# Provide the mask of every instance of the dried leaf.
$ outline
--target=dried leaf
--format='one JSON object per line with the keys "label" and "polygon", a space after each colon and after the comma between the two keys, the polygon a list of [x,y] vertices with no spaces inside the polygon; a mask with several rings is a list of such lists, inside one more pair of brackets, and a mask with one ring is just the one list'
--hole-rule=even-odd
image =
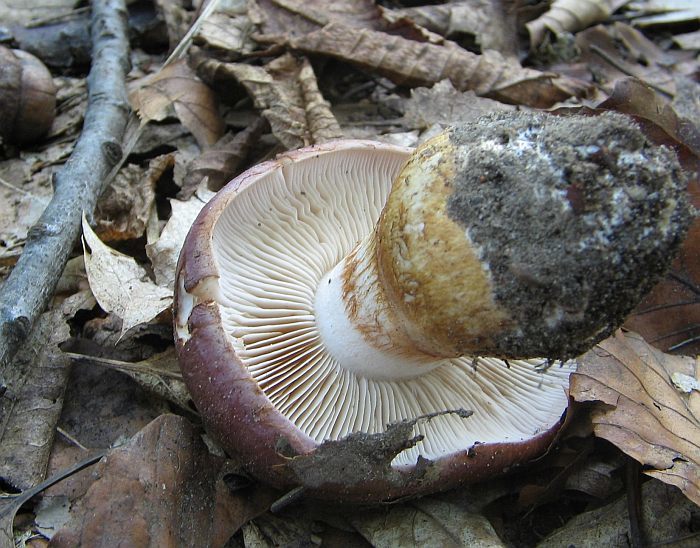
{"label": "dried leaf", "polygon": [[186,202],[170,199],[172,211],[170,218],[157,241],[146,246],[146,251],[152,263],[157,284],[162,288],[168,288],[172,294],[176,272],[177,261],[185,238],[200,211],[215,193],[201,189]]}
{"label": "dried leaf", "polygon": [[245,64],[226,64],[222,68],[234,76],[247,90],[254,100],[256,107],[269,122],[273,133],[287,149],[293,149],[342,137],[340,128],[327,103],[320,93],[312,67],[306,59],[297,59],[288,53],[262,67]]}
{"label": "dried leaf", "polygon": [[472,91],[463,92],[457,91],[449,80],[444,80],[429,88],[415,88],[411,90],[411,97],[406,103],[406,109],[404,115],[404,120],[409,126],[424,129],[428,128],[435,124],[447,125],[455,123],[461,123],[470,122],[489,112],[515,109],[515,106],[508,105],[483,97],[479,97]]}
{"label": "dried leaf", "polygon": [[200,80],[184,60],[169,64],[154,75],[146,78],[140,86],[129,95],[133,107],[139,115],[143,123],[163,120],[173,112],[183,124],[192,132],[201,148],[214,144],[224,133],[225,129],[223,121],[218,112],[215,96],[208,86]]}
{"label": "dried leaf", "polygon": [[270,40],[307,53],[327,55],[358,65],[362,68],[380,73],[398,84],[413,86],[430,86],[446,78],[460,91],[473,90],[479,95],[484,95],[505,102],[540,107],[546,107],[572,96],[582,94],[586,86],[579,81],[522,67],[516,62],[504,58],[496,51],[487,51],[480,56],[455,46],[445,46],[415,41],[381,32],[354,28],[338,23],[332,23],[319,30],[308,34],[301,38],[283,39],[276,37],[258,37],[259,40]]}
{"label": "dried leaf", "polygon": [[102,243],[92,230],[83,216],[83,236],[85,267],[92,292],[100,305],[105,311],[114,313],[123,319],[121,337],[133,327],[152,319],[172,305],[172,291],[156,284],[149,279],[145,270],[132,258],[117,252]]}
{"label": "dried leaf", "polygon": [[339,22],[357,28],[369,28],[377,30],[385,28],[386,24],[383,20],[381,12],[377,6],[375,0],[335,0],[331,2],[324,0],[255,0],[250,3],[250,16],[263,34],[269,35],[302,36],[308,33],[319,29],[330,22]]}
{"label": "dried leaf", "polygon": [[248,54],[255,50],[257,44],[252,40],[251,36],[254,26],[248,15],[248,9],[246,0],[232,0],[221,4],[216,11],[204,20],[194,35],[193,40],[208,47],[226,51],[227,55],[231,55],[235,58]]}
{"label": "dried leaf", "polygon": [[169,44],[171,51],[186,34],[191,22],[192,12],[188,12],[184,7],[190,4],[182,0],[173,1],[155,0],[154,3],[160,12],[165,22],[167,30]]}
{"label": "dried leaf", "polygon": [[130,362],[67,352],[66,356],[81,363],[87,363],[109,368],[126,374],[133,378],[143,388],[177,405],[188,412],[192,412],[191,399],[183,380],[173,346],[167,350],[144,360],[136,362]]}
{"label": "dried leaf", "polygon": [[638,11],[634,20],[636,26],[643,27],[677,25],[682,25],[686,26],[693,23],[697,23],[700,19],[700,6],[696,0],[648,0],[642,3],[632,2],[629,9]]}
{"label": "dried leaf", "polygon": [[[675,488],[656,481],[649,481],[641,487],[641,532],[646,546],[659,546],[670,545],[680,548],[697,546],[697,532],[693,525],[693,516],[697,510],[694,504],[681,495]],[[538,544],[538,548],[559,548],[563,546],[599,546],[622,547],[630,546],[630,519],[628,509],[630,503],[625,496],[610,504],[589,512],[585,512],[573,518],[563,527]]]}
{"label": "dried leaf", "polygon": [[611,88],[619,79],[633,76],[664,95],[672,97],[676,92],[672,69],[676,59],[672,52],[662,50],[633,27],[619,22],[610,27],[599,25],[577,34],[576,43],[581,51],[580,60],[586,63],[604,88]]}
{"label": "dried leaf", "polygon": [[252,146],[256,144],[263,132],[269,130],[269,124],[264,118],[256,117],[254,121],[239,133],[226,135],[213,146],[198,155],[187,165],[186,172],[181,189],[177,196],[181,200],[188,200],[206,177],[206,187],[213,191],[218,191],[238,173]]}
{"label": "dried leaf", "polygon": [[518,46],[514,23],[511,19],[514,11],[505,9],[502,4],[488,0],[461,0],[438,5],[430,5],[411,7],[393,10],[392,13],[409,18],[419,25],[446,38],[463,39],[467,36],[473,36],[475,41],[480,47],[482,51],[488,49],[496,50],[507,57],[515,56]]}
{"label": "dried leaf", "polygon": [[376,548],[391,548],[397,546],[414,546],[444,548],[457,548],[466,546],[478,548],[506,546],[498,537],[492,526],[484,516],[470,511],[459,505],[428,497],[408,504],[372,511],[350,519],[353,526]]}
{"label": "dried leaf", "polygon": [[667,355],[649,346],[639,335],[618,332],[615,336],[605,340],[581,358],[577,372],[571,375],[570,394],[578,402],[598,402],[591,414],[595,434],[611,442],[644,465],[644,473],[680,488],[686,496],[700,505],[700,393],[685,394],[676,389],[670,377],[676,372],[700,378],[700,369],[692,358]]}
{"label": "dried leaf", "polygon": [[197,430],[183,418],[172,415],[163,415],[148,425],[124,446],[109,453],[94,472],[97,478],[72,513],[70,524],[56,535],[51,543],[56,546],[195,546],[223,546],[237,529],[254,516],[266,510],[276,495],[271,490],[260,487],[236,497],[230,493],[223,479],[226,474],[235,471],[230,462],[209,453]]}
{"label": "dried leaf", "polygon": [[100,238],[106,241],[113,241],[140,238],[144,233],[148,219],[155,202],[155,188],[157,180],[165,169],[169,160],[160,157],[151,162],[151,166],[160,164],[155,170],[151,168],[148,172],[136,164],[129,164],[123,167],[99,199],[95,213],[94,229]]}
{"label": "dried leaf", "polygon": [[567,32],[573,33],[586,28],[593,24],[606,21],[611,14],[628,1],[622,0],[555,0],[551,5],[548,11],[535,20],[525,24],[530,36],[531,49],[536,49],[542,42],[548,29],[556,35]]}
{"label": "dried leaf", "polygon": [[44,477],[57,423],[62,410],[64,394],[70,369],[68,360],[57,347],[71,336],[67,322],[78,310],[92,307],[94,301],[88,291],[69,297],[61,306],[42,314],[30,337],[9,367],[1,371],[8,383],[9,389],[0,400],[0,477],[5,484],[20,489],[26,489],[39,483]]}

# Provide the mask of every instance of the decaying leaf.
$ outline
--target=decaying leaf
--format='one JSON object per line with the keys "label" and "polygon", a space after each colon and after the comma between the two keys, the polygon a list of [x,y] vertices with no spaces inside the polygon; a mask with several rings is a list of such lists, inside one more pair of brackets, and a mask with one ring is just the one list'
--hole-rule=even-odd
{"label": "decaying leaf", "polygon": [[353,27],[362,28],[383,29],[386,24],[383,20],[381,12],[377,6],[375,0],[335,0],[331,3],[327,0],[254,0],[249,3],[249,15],[261,33],[268,35],[300,36],[318,29],[332,21],[339,22]]}
{"label": "decaying leaf", "polygon": [[517,35],[515,27],[511,28],[509,19],[514,15],[514,10],[504,10],[503,5],[489,0],[458,0],[442,4],[434,5],[423,5],[392,10],[391,13],[409,18],[428,30],[452,39],[463,39],[467,36],[472,36],[474,41],[480,46],[481,50],[492,49],[497,51],[507,57],[513,56],[517,51]]}
{"label": "decaying leaf", "polygon": [[201,187],[187,202],[170,199],[172,211],[171,216],[156,242],[146,245],[146,251],[152,263],[157,284],[162,288],[168,288],[171,294],[174,287],[177,260],[186,236],[196,217],[207,202],[215,193]]}
{"label": "decaying leaf", "polygon": [[148,218],[155,202],[155,187],[157,179],[166,167],[170,160],[160,157],[151,161],[151,165],[159,166],[154,170],[150,169],[146,171],[136,164],[130,164],[122,168],[105,191],[98,202],[95,213],[95,231],[102,240],[113,241],[138,238],[142,236],[145,230]]}
{"label": "decaying leaf", "polygon": [[600,84],[605,88],[611,88],[619,79],[633,76],[664,95],[672,97],[676,91],[671,69],[676,61],[672,52],[662,50],[633,27],[618,22],[611,26],[598,25],[577,34],[576,43],[581,51],[581,61],[586,62]]}
{"label": "decaying leaf", "polygon": [[257,117],[244,130],[234,134],[227,134],[213,146],[193,158],[187,165],[182,187],[177,196],[179,200],[188,200],[205,179],[207,188],[213,191],[218,191],[238,173],[240,167],[247,157],[250,149],[258,140],[263,132],[269,129],[269,123],[261,117]]}
{"label": "decaying leaf", "polygon": [[574,95],[581,95],[587,87],[579,81],[523,67],[514,61],[507,60],[497,52],[488,50],[481,55],[477,55],[456,46],[446,46],[416,41],[378,31],[354,28],[338,23],[330,23],[320,30],[312,32],[300,38],[258,37],[259,40],[269,40],[305,53],[327,55],[359,66],[364,69],[382,74],[398,84],[413,86],[430,86],[446,78],[460,91],[473,90],[479,95],[484,95],[505,102],[544,108]]}
{"label": "decaying leaf", "polygon": [[210,454],[196,429],[183,418],[172,415],[162,415],[133,437],[128,444],[110,452],[95,470],[97,478],[73,512],[70,524],[55,536],[52,543],[56,546],[223,546],[234,532],[250,519],[266,509],[277,494],[263,486],[239,495],[231,494],[224,481],[225,474],[238,471],[230,461]]}
{"label": "decaying leaf", "polygon": [[[650,481],[641,486],[641,533],[644,546],[671,546],[682,548],[697,546],[697,532],[694,528],[694,516],[698,508],[683,496],[673,487],[657,481]],[[576,516],[563,527],[538,544],[538,548],[559,548],[563,546],[597,546],[624,547],[633,545],[631,541],[629,510],[630,503],[625,496],[608,505]]]}
{"label": "decaying leaf", "polygon": [[320,93],[312,67],[306,59],[298,59],[287,53],[262,67],[245,64],[223,64],[221,69],[232,75],[243,85],[254,100],[256,107],[269,122],[273,133],[287,149],[292,149],[341,137],[342,133],[338,124],[330,110],[329,105]]}
{"label": "decaying leaf", "polygon": [[143,123],[163,120],[173,112],[186,128],[192,132],[201,148],[214,144],[224,133],[225,129],[223,121],[218,112],[216,98],[208,86],[199,80],[186,61],[182,60],[169,64],[152,76],[147,77],[130,95],[130,100],[134,109],[139,115]]}
{"label": "decaying leaf", "polygon": [[455,89],[452,83],[448,80],[444,80],[437,83],[431,88],[414,88],[411,92],[411,97],[406,103],[406,109],[404,115],[404,120],[409,126],[424,129],[428,128],[435,124],[446,125],[456,123],[464,123],[472,121],[489,112],[515,109],[515,107],[483,97],[478,97],[473,91],[461,92]]}
{"label": "decaying leaf", "polygon": [[92,307],[94,301],[90,293],[84,291],[69,298],[60,306],[45,313],[41,316],[30,337],[9,367],[0,369],[10,388],[0,399],[0,477],[5,485],[10,485],[17,489],[26,489],[39,483],[44,477],[57,423],[62,410],[64,394],[70,369],[68,358],[63,356],[58,345],[71,337],[67,322],[79,309]]}
{"label": "decaying leaf", "polygon": [[122,337],[130,328],[153,319],[172,304],[172,291],[156,284],[149,279],[145,270],[132,258],[117,252],[101,242],[83,216],[83,237],[85,266],[91,289],[101,307],[106,311],[116,313],[123,321],[121,332]]}
{"label": "decaying leaf", "polygon": [[570,393],[574,400],[581,402],[597,402],[591,414],[595,434],[610,441],[642,464],[644,473],[680,488],[686,496],[700,505],[700,393],[695,391],[690,394],[683,393],[676,388],[672,380],[673,373],[681,373],[700,379],[700,369],[695,359],[665,354],[648,345],[639,335],[618,333],[606,340],[580,358],[578,371],[571,376]]}
{"label": "decaying leaf", "polygon": [[700,20],[700,4],[695,0],[647,0],[643,2],[631,2],[628,9],[636,11],[635,15],[634,24],[641,27],[676,25],[685,25],[696,23]]}
{"label": "decaying leaf", "polygon": [[530,37],[530,45],[533,50],[543,41],[546,31],[549,30],[556,35],[566,32],[574,32],[584,29],[593,24],[604,21],[615,11],[628,2],[624,0],[555,0],[551,5],[548,11],[537,19],[526,24]]}
{"label": "decaying leaf", "polygon": [[191,399],[182,378],[174,348],[172,346],[167,350],[142,361],[130,362],[112,359],[66,352],[66,356],[81,363],[87,363],[109,368],[125,373],[134,379],[142,387],[187,411],[192,413]]}
{"label": "decaying leaf", "polygon": [[427,497],[408,504],[363,513],[358,516],[349,518],[352,524],[374,548],[390,548],[398,546],[414,546],[444,548],[475,547],[473,548],[500,547],[506,546],[498,537],[493,527],[483,515],[470,511],[466,508],[431,497]]}
{"label": "decaying leaf", "polygon": [[193,38],[196,43],[201,43],[208,47],[225,51],[230,56],[236,57],[248,54],[256,48],[256,44],[251,37],[254,26],[248,15],[248,9],[246,0],[232,0],[220,4],[216,11],[202,21]]}
{"label": "decaying leaf", "polygon": [[172,50],[186,34],[191,22],[191,18],[192,12],[188,12],[185,8],[189,3],[179,0],[174,1],[170,0],[155,0],[154,4],[159,10],[166,25],[170,47]]}

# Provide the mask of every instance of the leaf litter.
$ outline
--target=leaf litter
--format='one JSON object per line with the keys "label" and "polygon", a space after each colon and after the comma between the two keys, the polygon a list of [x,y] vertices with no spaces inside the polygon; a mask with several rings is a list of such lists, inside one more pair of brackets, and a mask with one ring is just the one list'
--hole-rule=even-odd
{"label": "leaf litter", "polygon": [[[141,542],[161,545],[169,539],[168,527],[184,539],[246,545],[335,542],[345,545],[533,545],[565,522],[543,545],[625,543],[631,528],[627,502],[642,504],[643,536],[650,542],[693,542],[692,521],[698,499],[698,376],[696,360],[661,352],[698,353],[698,222],[671,273],[626,324],[645,337],[620,333],[589,352],[571,383],[579,414],[555,449],[529,470],[476,487],[491,496],[487,504],[471,505],[454,496],[439,495],[374,509],[320,509],[301,499],[273,515],[268,509],[282,495],[247,479],[236,463],[222,460],[214,443],[204,446],[189,422],[197,420],[175,370],[167,324],[175,264],[185,231],[209,195],[247,167],[285,149],[355,134],[412,144],[454,120],[468,120],[495,109],[597,106],[628,112],[662,129],[662,141],[686,156],[691,195],[697,200],[697,125],[700,117],[692,99],[697,89],[697,43],[687,23],[697,20],[697,8],[686,2],[557,1],[534,10],[529,5],[507,13],[492,2],[452,2],[415,7],[409,2],[256,0],[212,3],[213,15],[189,27],[196,13],[175,3],[157,2],[171,48],[179,45],[180,60],[159,69],[163,53],[139,53],[132,80],[132,98],[143,123],[143,136],[105,199],[96,235],[85,226],[85,269],[97,306],[83,290],[73,312],[53,315],[54,337],[38,327],[32,347],[61,343],[70,353],[59,360],[53,350],[37,359],[72,367],[86,382],[40,374],[33,395],[10,401],[36,407],[36,397],[70,383],[71,399],[63,411],[74,418],[61,423],[59,436],[52,438],[62,401],[59,396],[38,421],[44,449],[2,470],[2,481],[22,489],[84,457],[85,449],[118,444],[93,478],[85,471],[75,483],[67,479],[47,491],[45,506],[37,506],[36,532],[50,537],[45,508],[68,508],[69,522],[57,539],[110,539],[125,529],[120,519],[134,514],[123,497],[131,497],[145,516],[133,530]],[[54,167],[64,161],[81,126],[85,93],[83,76],[61,80],[58,124],[38,149],[0,162],[13,199],[3,201],[3,220],[12,219],[0,235],[0,268],[13,268],[32,218],[17,197],[46,193]],[[171,453],[210,467],[211,471],[163,468],[160,487],[130,472],[153,469],[154,456]],[[626,453],[641,463],[648,480],[636,496],[626,485]],[[77,268],[52,311],[67,310],[82,278]],[[105,409],[131,407],[130,413],[108,417],[92,407],[97,396]],[[20,425],[12,447],[21,450],[34,431]],[[562,59],[538,57],[540,37]],[[13,7],[0,9],[3,20],[23,22]],[[195,484],[196,496],[183,500],[177,492]],[[22,513],[23,532],[32,531],[32,518]],[[91,416],[100,416],[101,432],[91,429]],[[114,375],[135,377],[121,388]],[[177,408],[189,421],[164,413]],[[528,23],[532,44],[521,40]],[[671,40],[653,31],[655,26],[669,33]],[[42,204],[24,200],[39,212]]]}

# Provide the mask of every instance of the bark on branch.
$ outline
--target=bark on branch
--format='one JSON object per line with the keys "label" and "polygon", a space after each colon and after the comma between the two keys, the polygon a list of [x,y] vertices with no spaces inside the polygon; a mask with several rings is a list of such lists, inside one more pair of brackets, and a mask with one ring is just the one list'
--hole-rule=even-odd
{"label": "bark on branch", "polygon": [[0,395],[4,390],[1,373],[10,363],[17,350],[27,338],[37,318],[46,308],[79,234],[82,211],[91,216],[98,198],[108,181],[108,176],[122,156],[122,141],[129,113],[125,81],[129,66],[125,0],[94,0],[92,4],[91,32],[92,36],[92,64],[88,79],[88,104],[82,132],[69,159],[54,179],[54,196],[35,226],[30,229],[23,253],[0,291]]}

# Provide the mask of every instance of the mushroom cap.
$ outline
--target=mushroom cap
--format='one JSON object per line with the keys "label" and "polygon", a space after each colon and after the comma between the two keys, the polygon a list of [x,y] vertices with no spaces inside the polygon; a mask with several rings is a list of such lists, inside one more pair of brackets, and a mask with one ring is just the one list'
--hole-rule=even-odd
{"label": "mushroom cap", "polygon": [[[180,256],[175,293],[176,346],[185,382],[209,432],[231,454],[237,457],[254,476],[281,489],[303,485],[310,496],[345,501],[382,501],[434,492],[503,473],[542,454],[552,444],[568,402],[566,388],[573,363],[540,369],[541,361],[504,361],[488,358],[452,358],[424,376],[394,381],[361,377],[344,370],[324,350],[314,318],[313,305],[318,283],[375,225],[394,181],[412,150],[371,141],[343,140],[292,151],[244,172],[219,192],[203,209],[191,229]],[[410,420],[411,434],[404,439],[380,435],[392,424]]]}

